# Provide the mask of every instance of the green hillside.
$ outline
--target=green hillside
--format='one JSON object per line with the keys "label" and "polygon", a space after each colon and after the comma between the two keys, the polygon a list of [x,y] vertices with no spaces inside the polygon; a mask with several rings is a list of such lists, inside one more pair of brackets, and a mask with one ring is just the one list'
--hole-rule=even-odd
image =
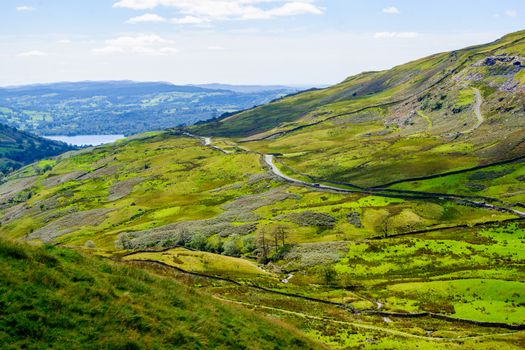
{"label": "green hillside", "polygon": [[345,182],[367,187],[379,186],[393,181],[462,169],[524,155],[525,119],[524,102],[525,32],[516,32],[490,44],[435,55],[381,72],[364,73],[347,79],[342,83],[326,89],[298,94],[233,116],[217,122],[194,127],[190,130],[197,135],[235,137],[244,142],[244,146],[255,151],[282,155],[282,162],[298,172],[332,181]]}
{"label": "green hillside", "polygon": [[485,73],[487,80],[496,80],[494,75],[514,73],[497,66],[489,70],[486,65],[476,65],[487,57],[499,55],[524,55],[525,31],[507,35],[494,43],[434,55],[383,71],[362,73],[348,78],[341,83],[325,89],[309,91],[284,98],[257,108],[249,110],[218,122],[198,126],[194,130],[206,135],[237,136],[249,136],[275,128],[279,131],[336,117],[340,114],[346,115],[363,108],[371,108],[375,106],[389,107],[389,104],[395,105],[415,97],[420,97],[436,88],[444,87],[453,88],[450,81],[476,66],[478,72]]}
{"label": "green hillside", "polygon": [[[259,154],[242,150],[229,139],[216,139],[214,144],[236,152],[226,154],[195,139],[168,132],[160,132],[58,157],[50,169],[39,175],[31,166],[14,173],[3,187],[0,236],[25,240],[50,242],[129,262],[158,262],[183,270],[178,279],[226,302],[255,310],[266,315],[277,316],[309,337],[335,347],[371,345],[366,340],[372,339],[388,348],[398,348],[403,343],[441,349],[440,336],[448,339],[445,347],[470,344],[468,348],[494,348],[504,343],[509,348],[517,348],[525,333],[505,328],[525,323],[522,241],[525,231],[514,202],[524,193],[508,198],[506,189],[520,187],[524,169],[521,162],[472,171],[461,176],[489,190],[494,199],[475,199],[498,205],[494,209],[474,206],[470,196],[441,198],[425,195],[391,193],[389,189],[369,193],[361,191],[341,193],[287,183],[269,173]],[[496,322],[492,328],[429,318],[398,318],[376,314],[378,304],[385,313],[432,313],[469,321]],[[228,278],[223,282],[188,281],[186,272]],[[372,313],[365,317],[344,310]],[[465,180],[456,180],[446,189],[454,193],[454,184]],[[430,337],[417,338],[424,332],[432,332]],[[391,190],[407,185],[398,183]],[[422,182],[418,189],[426,193]]]}
{"label": "green hillside", "polygon": [[284,327],[275,321],[261,317],[222,303],[179,283],[168,277],[156,275],[139,269],[87,256],[72,250],[56,248],[51,246],[36,247],[8,241],[1,239],[0,244],[0,342],[2,349],[208,349],[312,349],[320,347],[300,336],[293,329]]}
{"label": "green hillside", "polygon": [[[383,72],[363,73],[331,88],[303,93],[217,121],[190,128],[147,133],[107,145],[67,153],[48,161],[33,164],[12,173],[0,187],[0,237],[72,248],[127,264],[168,272],[188,294],[195,293],[211,308],[219,301],[251,312],[255,315],[273,317],[305,337],[335,349],[522,349],[525,342],[525,149],[524,70],[525,32],[519,32],[487,45],[432,56]],[[228,325],[225,314],[210,311],[210,321]],[[151,337],[159,333],[156,321],[141,333]],[[166,294],[158,294],[161,306],[170,301]],[[139,345],[151,348],[145,337]]]}
{"label": "green hillside", "polygon": [[13,170],[17,169],[24,165],[29,164],[41,159],[51,157],[73,149],[64,143],[49,140],[27,133],[19,131],[6,125],[0,124],[0,174],[6,174]]}

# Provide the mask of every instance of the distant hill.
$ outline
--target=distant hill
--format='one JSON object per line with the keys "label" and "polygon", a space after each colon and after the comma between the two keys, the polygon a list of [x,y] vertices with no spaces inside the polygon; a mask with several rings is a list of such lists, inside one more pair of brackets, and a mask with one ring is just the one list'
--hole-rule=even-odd
{"label": "distant hill", "polygon": [[13,170],[17,169],[24,165],[34,162],[41,159],[57,155],[73,149],[73,148],[64,143],[50,140],[36,136],[26,132],[22,132],[6,125],[0,124],[0,174],[6,174]]}
{"label": "distant hill", "polygon": [[68,82],[0,88],[0,122],[21,129],[44,135],[115,134],[132,134],[182,125],[186,125],[220,116],[221,114],[246,109],[269,102],[297,90],[284,87],[280,88],[260,89],[253,87],[206,88],[195,86],[180,86],[162,82],[105,81],[98,82]]}
{"label": "distant hill", "polygon": [[192,86],[208,89],[219,90],[225,90],[242,93],[252,93],[272,91],[276,91],[288,93],[301,90],[300,88],[281,85],[234,85],[214,83],[208,84],[201,84],[189,85]]}

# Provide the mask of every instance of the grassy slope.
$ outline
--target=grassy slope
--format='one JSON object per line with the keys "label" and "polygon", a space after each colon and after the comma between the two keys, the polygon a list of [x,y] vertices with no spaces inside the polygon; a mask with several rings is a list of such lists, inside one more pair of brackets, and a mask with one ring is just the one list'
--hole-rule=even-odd
{"label": "grassy slope", "polygon": [[[238,152],[227,155],[170,132],[150,133],[139,138],[59,157],[45,173],[39,171],[43,163],[22,169],[1,186],[0,235],[89,247],[92,252],[120,258],[123,249],[156,248],[182,245],[199,251],[188,251],[182,248],[127,256],[128,260],[154,259],[185,270],[228,277],[249,284],[255,283],[272,289],[340,302],[362,309],[375,309],[380,301],[384,311],[430,311],[466,319],[525,324],[523,289],[523,223],[497,223],[480,227],[475,224],[512,218],[509,214],[466,206],[440,199],[412,200],[360,194],[338,194],[287,185],[270,176],[256,153],[241,151],[241,148],[282,154],[283,169],[367,185],[376,185],[399,179],[471,166],[498,158],[522,154],[523,113],[517,108],[523,95],[517,90],[503,91],[488,88],[489,82],[501,84],[502,70],[469,64],[455,79],[420,100],[408,100],[406,105],[376,108],[350,116],[344,116],[270,140],[237,144],[231,139],[214,139],[214,143]],[[524,332],[496,335],[497,330],[421,319],[387,319],[352,315],[338,308],[327,310],[318,304],[253,291],[245,286],[211,286],[206,287],[222,298],[253,308],[257,305],[298,325],[305,332],[337,347],[398,348],[407,345],[423,348],[520,348]],[[519,162],[430,180],[401,182],[391,188],[496,197],[499,205],[519,208],[523,200],[523,162]],[[418,90],[434,78],[414,72],[436,60],[444,64],[446,55],[437,55],[387,73],[368,73],[355,77],[374,94],[354,99],[342,88],[337,102],[319,107],[343,111],[358,100],[363,106],[388,97],[380,91],[385,86],[395,90],[396,97],[406,97],[403,91]],[[278,228],[288,233],[284,248],[270,240],[268,274],[256,269],[254,257],[261,258],[260,235],[269,235]],[[446,136],[452,130],[470,129],[477,119],[471,113],[475,102],[474,87],[481,89],[484,99],[482,110],[488,121],[476,131],[452,137]],[[489,77],[477,85],[464,78],[481,71]],[[502,40],[512,41],[523,36],[520,32]],[[522,53],[523,47],[513,44],[511,52]],[[407,123],[403,118],[412,111],[416,111]],[[481,49],[460,51],[459,56]],[[383,82],[379,76],[394,73]],[[427,228],[432,232],[409,234]],[[447,337],[446,343],[432,337]],[[237,116],[222,124],[235,123]],[[328,323],[315,317],[332,318]],[[323,118],[331,114],[319,114],[313,118]],[[291,274],[288,283],[280,282]],[[494,140],[506,138],[503,144]]]}
{"label": "grassy slope", "polygon": [[7,173],[22,166],[36,161],[40,159],[54,156],[72,149],[66,144],[45,139],[28,133],[22,132],[2,124],[0,124],[0,173]]}
{"label": "grassy slope", "polygon": [[363,108],[401,100],[422,92],[432,86],[443,81],[451,73],[457,73],[479,58],[491,53],[522,53],[523,44],[522,40],[525,35],[525,31],[508,35],[493,43],[451,52],[438,54],[395,67],[390,70],[375,72],[367,72],[348,78],[341,83],[325,89],[310,91],[293,95],[263,106],[240,113],[216,123],[198,126],[193,130],[204,135],[247,136],[275,128],[281,124],[303,119],[307,120],[330,117],[338,111],[345,113]]}
{"label": "grassy slope", "polygon": [[[122,249],[156,248],[178,244],[201,251],[189,251],[179,248],[164,252],[129,255],[126,260],[157,260],[186,270],[231,278],[244,283],[340,302],[359,308],[374,309],[376,304],[369,300],[382,300],[384,310],[409,312],[429,310],[458,317],[512,323],[525,321],[521,297],[520,270],[524,260],[519,247],[522,236],[522,226],[506,229],[517,233],[515,237],[499,231],[497,226],[487,234],[480,228],[439,231],[440,227],[507,219],[511,215],[444,202],[388,198],[363,194],[335,194],[286,185],[269,176],[258,155],[245,152],[227,155],[202,145],[196,140],[165,132],[147,134],[135,139],[68,154],[46,163],[52,168],[42,173],[37,169],[43,164],[36,164],[17,171],[1,189],[2,194],[0,236],[49,241],[70,246],[87,246],[92,253],[121,258]],[[399,346],[399,337],[384,331],[382,327],[370,332],[357,328],[349,333],[346,325],[335,323],[331,326],[308,318],[321,316],[376,327],[384,322],[380,318],[358,319],[337,309],[322,311],[317,303],[305,308],[303,300],[281,300],[274,295],[264,296],[236,286],[232,289],[211,285],[207,290],[223,299],[269,307],[267,314],[285,316],[286,321],[299,326],[300,330],[328,344],[340,346],[366,346],[370,337],[390,348]],[[429,329],[454,339],[471,334],[483,335],[487,349],[498,344],[490,331],[469,327],[448,331],[450,325],[417,319],[410,321],[398,321],[387,327],[413,335],[424,334]],[[257,236],[276,227],[284,228],[288,247],[275,250],[272,243],[269,255],[275,268],[268,273],[256,268]],[[452,281],[469,279],[482,294],[465,296],[471,303],[464,303],[456,296],[470,286]],[[395,235],[427,228],[438,229],[433,233],[403,237]],[[508,294],[503,300],[492,286],[503,280]],[[413,338],[410,343],[436,348],[436,341]],[[432,283],[450,280],[448,289],[436,289]],[[488,185],[493,180],[482,173],[476,183]],[[294,276],[287,285],[279,281],[292,271]],[[296,310],[306,314],[307,318],[292,316]],[[512,314],[496,312],[497,308],[512,310]],[[520,336],[506,340],[514,346]]]}
{"label": "grassy slope", "polygon": [[314,348],[312,343],[274,320],[270,320],[222,303],[168,278],[151,274],[136,268],[132,268],[86,256],[71,250],[51,247],[36,247],[0,240],[0,342],[2,349],[32,348],[37,349],[51,348],[56,349],[211,349],[297,349]]}
{"label": "grassy slope", "polygon": [[[342,239],[371,237],[404,232],[412,230],[466,223],[472,224],[511,217],[507,214],[461,206],[453,203],[430,203],[357,194],[353,195],[331,194],[300,188],[284,186],[269,175],[261,163],[259,154],[239,153],[227,155],[200,145],[196,140],[164,133],[158,133],[144,138],[101,147],[58,158],[49,171],[39,175],[35,173],[36,164],[13,174],[9,182],[0,187],[2,223],[0,233],[13,238],[35,239],[82,246],[91,239],[99,250],[114,251],[118,248],[135,248],[180,244],[199,249],[221,253],[229,240],[238,250],[233,255],[253,253],[255,235],[267,225],[282,225],[288,228],[293,238],[302,242],[318,242]],[[300,219],[312,211],[329,217],[333,221],[325,228],[314,218],[305,226]],[[356,227],[348,222],[347,215],[359,216],[362,226]]]}
{"label": "grassy slope", "polygon": [[[460,169],[523,154],[525,132],[522,127],[525,116],[521,107],[525,100],[521,77],[523,67],[514,65],[523,60],[525,32],[519,32],[507,36],[494,43],[432,56],[385,71],[358,75],[330,88],[297,95],[239,114],[216,123],[195,127],[193,132],[203,135],[225,135],[245,138],[247,148],[264,153],[284,154],[283,162],[297,171],[329,180],[349,182],[364,186],[375,186],[397,180]],[[481,111],[486,120],[479,128],[472,130],[477,120],[474,114],[474,88],[480,89],[483,100]],[[484,63],[485,58],[501,54],[518,57],[516,61],[491,65]],[[256,141],[262,137],[289,130],[297,130],[290,133],[266,140]],[[310,124],[316,125],[297,129]]]}

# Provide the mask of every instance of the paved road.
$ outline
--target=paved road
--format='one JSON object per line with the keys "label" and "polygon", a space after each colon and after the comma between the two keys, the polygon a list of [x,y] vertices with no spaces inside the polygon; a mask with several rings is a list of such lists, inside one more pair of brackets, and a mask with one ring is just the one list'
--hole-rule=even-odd
{"label": "paved road", "polygon": [[308,182],[293,178],[281,172],[274,162],[274,156],[272,155],[264,154],[263,158],[266,164],[270,167],[272,172],[277,176],[289,182],[290,182],[318,189],[330,190],[348,193],[353,193],[353,191],[338,187]]}
{"label": "paved road", "polygon": [[212,144],[212,138],[210,137],[203,137],[192,134],[188,132],[184,132],[183,134],[189,137],[190,137],[201,140],[203,145],[206,146],[208,146],[223,153],[228,154],[233,153],[230,151],[228,151]]}
{"label": "paved road", "polygon": [[[279,177],[289,182],[299,184],[305,186],[311,187],[316,189],[329,190],[341,192],[346,193],[355,193],[355,191],[350,190],[338,187],[308,182],[293,178],[281,172],[274,162],[274,156],[266,154],[263,157],[266,164],[270,167],[272,172]],[[525,217],[525,213],[514,209],[501,207],[493,205],[488,203],[469,200],[462,200],[462,201],[470,203],[480,207],[492,210],[503,212],[508,212],[516,215],[520,217]],[[438,198],[442,200],[448,200],[444,197]],[[379,192],[378,195],[382,195]],[[450,200],[452,198],[447,198]]]}
{"label": "paved road", "polygon": [[[274,156],[269,154],[264,154],[263,157],[264,162],[269,166],[272,172],[277,176],[289,182],[321,190],[326,190],[335,191],[343,193],[354,193],[357,191],[350,190],[343,188],[300,180],[289,176],[283,173],[277,166],[274,161]],[[469,200],[461,199],[462,202],[474,204],[475,206],[503,212],[508,212],[516,215],[520,217],[525,217],[525,213],[514,209],[496,206],[488,203]],[[213,145],[210,137],[202,137],[186,133],[187,136],[197,138],[202,140],[204,145],[218,150],[227,154],[231,152],[229,152]],[[448,199],[444,197],[439,197],[442,201]],[[481,105],[481,100],[478,100],[478,104]],[[377,195],[381,195],[381,193],[377,193]],[[451,198],[448,198],[450,200],[455,200]]]}

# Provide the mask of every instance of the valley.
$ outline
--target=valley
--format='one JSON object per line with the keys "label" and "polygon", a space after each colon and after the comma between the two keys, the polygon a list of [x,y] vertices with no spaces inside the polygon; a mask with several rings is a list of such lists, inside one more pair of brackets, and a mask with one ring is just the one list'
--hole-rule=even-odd
{"label": "valley", "polygon": [[16,128],[41,135],[51,136],[62,135],[66,136],[124,134],[128,136],[133,134],[194,123],[218,117],[225,113],[232,113],[266,103],[290,93],[297,92],[295,88],[280,86],[237,87],[224,85],[196,86],[181,86],[161,82],[151,83],[127,81],[109,81],[95,82],[80,82],[31,85],[0,88],[0,122]]}
{"label": "valley", "polygon": [[[100,299],[117,306],[124,333],[109,339],[94,337],[99,344],[125,342],[125,335],[139,347],[157,347],[205,348],[464,349],[521,349],[525,343],[525,86],[525,31],[513,33],[491,43],[426,57],[385,71],[361,73],[329,88],[297,93],[260,106],[195,125],[142,133],[112,143],[69,152],[28,165],[8,174],[0,187],[0,254],[13,293],[25,293],[23,276],[28,275],[38,288],[51,287],[69,295],[79,294],[77,282],[115,283],[111,293],[88,289],[88,296],[98,307],[93,310],[111,331],[119,330],[100,310]],[[35,327],[48,318],[18,315],[7,332],[0,326],[0,339],[21,341],[28,328],[40,335],[34,343],[42,347],[54,342]],[[22,299],[10,295],[0,302],[5,309]],[[90,307],[77,300],[76,310],[67,311],[80,316]],[[38,311],[45,315],[48,300],[38,296]],[[179,331],[171,335],[162,325],[162,318]],[[154,337],[143,339],[138,335],[154,333]],[[175,313],[185,315],[174,323]]]}

